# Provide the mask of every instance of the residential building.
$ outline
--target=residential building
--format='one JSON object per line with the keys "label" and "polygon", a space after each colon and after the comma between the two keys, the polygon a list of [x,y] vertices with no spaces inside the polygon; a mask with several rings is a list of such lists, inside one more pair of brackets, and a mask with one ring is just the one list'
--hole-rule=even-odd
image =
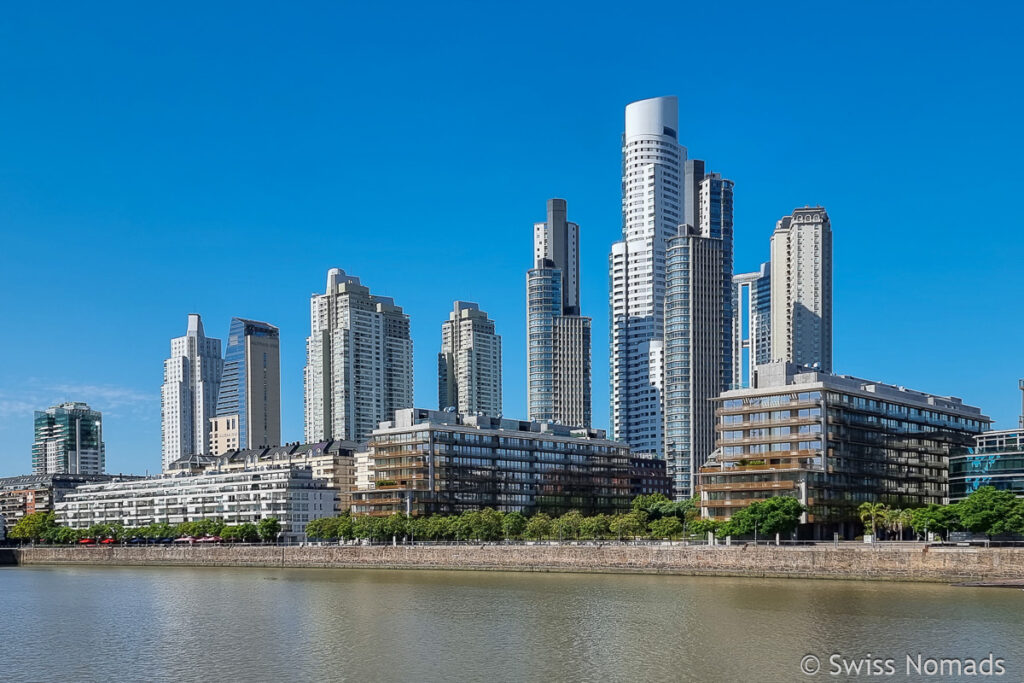
{"label": "residential building", "polygon": [[831,539],[834,532],[851,539],[863,529],[856,510],[862,502],[879,502],[899,509],[946,503],[949,498],[949,458],[974,442],[974,436],[988,428],[990,419],[958,398],[939,396],[873,381],[815,371],[790,363],[778,362],[759,367],[753,388],[729,391],[717,398],[718,448],[700,472],[698,488],[705,517],[727,519],[737,510],[775,495],[793,496],[809,507],[799,533],[804,538]]}
{"label": "residential building", "polygon": [[397,512],[419,515],[439,513],[450,514],[489,507],[504,512],[545,512],[556,515],[575,509],[587,514],[627,511],[630,504],[629,448],[623,443],[607,440],[602,430],[570,428],[563,425],[416,409],[397,411],[393,420],[382,423],[370,438],[374,490],[355,492],[352,509],[355,514],[388,515]]}
{"label": "residential building", "polygon": [[438,356],[439,410],[451,407],[459,412],[488,415],[500,417],[502,410],[502,370],[501,337],[495,333],[495,325],[476,303],[456,301],[447,321],[442,324],[442,349]]}
{"label": "residential building", "polygon": [[534,224],[534,267],[527,272],[527,291],[528,411],[529,419],[587,428],[591,426],[591,318],[580,315],[579,277],[579,225],[567,220],[567,205],[564,199],[549,199],[547,203],[547,221]]}
{"label": "residential building", "polygon": [[103,474],[105,466],[105,448],[103,440],[102,417],[101,413],[90,408],[85,402],[68,402],[40,411],[34,411],[34,431],[35,437],[32,449],[33,474],[70,474],[93,475]]}
{"label": "residential building", "polygon": [[268,323],[240,318],[233,318],[230,325],[215,415],[211,420],[209,453],[215,455],[235,449],[257,448],[278,445],[281,441],[280,341],[278,328]]}
{"label": "residential building", "polygon": [[711,402],[722,390],[724,360],[722,331],[725,310],[721,304],[724,291],[722,287],[724,250],[722,238],[703,235],[693,226],[680,226],[680,235],[669,240],[667,252],[667,287],[665,299],[664,366],[664,455],[675,494],[680,500],[692,497],[694,476],[714,449],[714,408]]}
{"label": "residential building", "polygon": [[354,453],[355,471],[355,488],[360,491],[373,490],[375,477],[373,466],[373,453],[369,450],[362,450]]}
{"label": "residential building", "polygon": [[949,457],[949,493],[950,503],[960,501],[982,486],[992,486],[999,490],[1012,491],[1017,497],[1024,497],[1024,430],[1019,429],[987,431],[976,436],[974,445]]}
{"label": "residential building", "polygon": [[829,217],[823,207],[795,209],[793,214],[780,219],[771,238],[770,276],[772,360],[789,362],[827,372],[832,372],[832,235]]}
{"label": "residential building", "polygon": [[665,460],[656,458],[653,454],[639,454],[629,459],[630,495],[630,499],[643,495],[659,494],[672,498],[674,494],[671,478],[667,474]]}
{"label": "residential building", "polygon": [[162,462],[164,470],[175,460],[193,454],[205,454],[210,452],[210,419],[214,417],[223,367],[220,339],[206,338],[200,314],[189,314],[186,335],[171,340],[171,355],[164,363],[164,381],[161,392],[162,410]]}
{"label": "residential building", "polygon": [[356,473],[354,455],[358,447],[356,443],[348,441],[328,441],[311,444],[290,443],[273,447],[232,450],[216,456],[210,456],[185,458],[172,464],[171,474],[193,474],[240,471],[283,466],[307,468],[311,470],[314,478],[324,480],[327,486],[337,491],[338,496],[334,515],[347,511],[351,503],[351,495],[356,486]]}
{"label": "residential building", "polygon": [[163,476],[130,481],[83,485],[66,495],[64,500],[56,505],[58,523],[81,530],[96,524],[120,524],[126,527],[138,527],[161,522],[175,524],[209,518],[218,518],[229,524],[256,523],[265,518],[276,518],[281,524],[280,540],[287,542],[306,541],[305,526],[314,519],[332,515],[336,508],[337,492],[323,480],[314,478],[311,468],[271,465],[255,469],[224,472],[211,472],[193,476]]}
{"label": "residential building", "polygon": [[409,318],[391,298],[374,295],[356,277],[348,275],[341,269],[333,268],[328,271],[326,293],[311,297],[311,334],[307,341],[307,362],[305,368],[305,434],[307,442],[342,440],[364,442],[380,422],[393,416],[395,410],[411,407],[413,400],[413,347],[409,329]]}
{"label": "residential building", "polygon": [[55,504],[61,501],[68,492],[83,484],[137,478],[120,475],[84,474],[37,474],[0,478],[0,518],[4,519],[9,531],[24,516],[38,512],[47,513],[55,511]]}
{"label": "residential building", "polygon": [[627,442],[634,452],[663,455],[663,402],[662,395],[664,312],[667,241],[677,235],[687,209],[684,173],[687,150],[678,143],[678,103],[676,97],[658,97],[628,104],[625,114],[625,130],[622,141],[622,240],[613,244],[610,256],[610,406],[613,439]]}
{"label": "residential building", "polygon": [[771,361],[771,283],[770,263],[764,262],[758,271],[734,275],[733,284],[733,377],[732,388],[737,389],[751,386],[752,378],[757,366]]}

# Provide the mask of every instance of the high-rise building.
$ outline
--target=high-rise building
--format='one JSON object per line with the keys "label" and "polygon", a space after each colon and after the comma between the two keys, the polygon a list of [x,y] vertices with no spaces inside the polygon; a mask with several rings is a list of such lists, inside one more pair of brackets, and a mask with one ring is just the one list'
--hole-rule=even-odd
{"label": "high-rise building", "polygon": [[772,360],[789,362],[827,372],[832,371],[832,234],[828,215],[823,207],[795,209],[793,214],[780,219],[771,238],[771,336]]}
{"label": "high-rise building", "polygon": [[280,341],[278,328],[268,323],[233,317],[230,326],[215,416],[211,419],[210,454],[218,455],[234,449],[260,448],[281,445],[280,374]]}
{"label": "high-rise building", "polygon": [[502,409],[501,337],[495,333],[495,325],[479,307],[476,303],[456,301],[447,321],[442,324],[442,349],[438,356],[439,409],[454,407],[459,413],[476,414],[500,417]]}
{"label": "high-rise building", "polygon": [[194,454],[208,454],[210,450],[209,432],[210,418],[214,417],[223,367],[220,339],[205,337],[200,314],[188,314],[187,335],[172,339],[170,356],[164,363],[164,381],[161,394],[162,404],[162,460],[164,471],[175,459]]}
{"label": "high-rise building", "polygon": [[40,411],[35,411],[34,424],[35,437],[32,450],[33,474],[68,474],[99,475],[104,473],[105,451],[102,435],[102,414],[92,409],[84,402],[68,402]]}
{"label": "high-rise building", "polygon": [[390,298],[373,295],[356,277],[348,275],[341,269],[333,268],[328,271],[326,292],[311,297],[311,334],[307,341],[307,362],[305,368],[305,434],[307,443],[339,439],[364,442],[380,422],[393,418],[394,411],[413,406],[413,352],[408,315]]}
{"label": "high-rise building", "polygon": [[534,267],[527,272],[528,415],[530,420],[589,428],[591,424],[591,318],[580,315],[579,278],[579,226],[566,220],[566,200],[550,199],[547,203],[547,220],[534,225]]}
{"label": "high-rise building", "polygon": [[738,274],[733,277],[733,389],[751,387],[752,378],[757,366],[771,361],[771,310],[770,263],[761,263],[759,271],[748,273]]}
{"label": "high-rise building", "polygon": [[613,438],[626,441],[636,453],[663,453],[662,362],[663,350],[666,242],[678,234],[678,226],[684,222],[686,193],[684,174],[686,151],[678,142],[678,105],[676,97],[659,97],[631,103],[626,107],[622,151],[622,240],[613,244],[610,256],[610,403]]}

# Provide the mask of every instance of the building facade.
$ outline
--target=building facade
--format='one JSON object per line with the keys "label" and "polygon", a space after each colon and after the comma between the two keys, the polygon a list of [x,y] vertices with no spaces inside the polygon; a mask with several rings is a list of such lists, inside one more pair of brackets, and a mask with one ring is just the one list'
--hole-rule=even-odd
{"label": "building facade", "polygon": [[628,443],[634,452],[663,455],[663,399],[662,395],[664,311],[667,241],[677,235],[685,214],[684,168],[687,150],[678,143],[678,103],[676,97],[659,97],[631,103],[626,107],[622,151],[622,240],[613,244],[609,261],[610,301],[610,413],[613,438]]}
{"label": "building facade", "polygon": [[162,410],[162,461],[164,470],[175,460],[193,454],[205,454],[210,452],[210,421],[215,415],[223,364],[220,339],[206,337],[200,315],[189,313],[186,335],[172,339],[170,356],[164,363],[164,381],[161,392]]}
{"label": "building facade", "polygon": [[790,363],[772,363],[758,368],[755,388],[730,391],[716,399],[718,422],[718,449],[699,474],[700,506],[705,517],[728,520],[734,511],[778,494],[797,498],[809,508],[799,533],[804,538],[830,539],[833,533],[851,539],[863,529],[856,510],[862,502],[879,502],[899,509],[946,503],[949,498],[949,458],[974,443],[974,436],[987,428],[991,421],[978,408],[966,405],[958,398],[939,396],[861,379],[813,371]]}
{"label": "building facade", "polygon": [[373,295],[356,277],[348,275],[341,269],[333,268],[328,271],[326,293],[311,297],[311,334],[307,341],[307,360],[304,373],[305,387],[305,434],[307,443],[334,440],[365,441],[378,423],[392,417],[395,410],[411,407],[413,400],[413,348],[409,326],[409,318],[391,298]]}
{"label": "building facade", "polygon": [[733,376],[732,389],[751,387],[752,377],[758,365],[771,362],[771,283],[770,262],[762,263],[758,271],[748,273],[738,274],[733,277]]}
{"label": "building facade", "polygon": [[823,207],[795,209],[793,214],[780,219],[771,238],[770,274],[772,360],[789,362],[827,372],[832,372],[832,234],[828,215]]}
{"label": "building facade", "polygon": [[527,272],[527,347],[528,415],[530,420],[549,421],[564,425],[589,428],[591,420],[591,318],[580,315],[579,276],[579,226],[567,220],[566,200],[550,199],[547,203],[547,221],[534,224],[534,267]]}
{"label": "building facade", "polygon": [[103,440],[102,417],[101,413],[90,408],[86,403],[68,402],[34,413],[34,441],[32,451],[33,474],[83,474],[96,475],[103,474],[105,466],[105,448]]}
{"label": "building facade", "polygon": [[355,514],[389,515],[398,512],[417,516],[437,513],[452,514],[489,507],[504,512],[545,512],[556,515],[576,509],[586,514],[628,511],[630,503],[629,448],[623,443],[606,440],[602,430],[568,428],[562,425],[411,409],[397,412],[393,421],[382,423],[370,440],[374,489],[355,492],[352,510]]}
{"label": "building facade", "polygon": [[281,440],[280,375],[280,341],[278,328],[268,323],[233,317],[230,325],[215,415],[211,420],[209,453],[216,455],[234,449],[256,448],[279,445]]}
{"label": "building facade", "polygon": [[83,484],[135,478],[119,476],[88,474],[62,474],[37,474],[0,478],[0,515],[4,520],[8,531],[19,521],[27,515],[39,512],[45,513],[54,512],[56,503],[62,501],[66,494]]}
{"label": "building facade", "polygon": [[442,348],[438,356],[438,406],[441,410],[451,407],[460,412],[500,417],[502,410],[502,360],[501,337],[495,333],[495,325],[476,303],[456,301],[447,321],[442,324]]}
{"label": "building facade", "polygon": [[659,459],[650,454],[638,455],[629,460],[630,476],[630,499],[643,495],[660,494],[670,498],[674,497],[674,490],[671,479],[667,473],[665,460]]}
{"label": "building facade", "polygon": [[166,476],[130,481],[83,485],[71,492],[56,506],[58,522],[71,528],[84,529],[96,524],[119,524],[129,528],[163,522],[171,524],[217,518],[229,524],[256,523],[265,518],[276,518],[281,524],[280,540],[287,542],[305,542],[305,526],[315,518],[331,516],[336,508],[337,494],[324,480],[315,478],[311,469],[285,466],[270,466],[251,470],[206,473],[194,476]]}
{"label": "building facade", "polygon": [[949,457],[949,502],[959,502],[981,486],[992,486],[999,490],[1012,491],[1017,497],[1024,497],[1024,429],[987,431],[975,437],[975,445]]}
{"label": "building facade", "polygon": [[681,234],[669,240],[666,260],[667,286],[665,299],[664,378],[665,459],[676,497],[684,500],[692,496],[694,476],[714,449],[714,408],[711,402],[722,390],[724,360],[722,351],[723,307],[723,242],[721,238],[702,235],[693,226],[680,227]]}

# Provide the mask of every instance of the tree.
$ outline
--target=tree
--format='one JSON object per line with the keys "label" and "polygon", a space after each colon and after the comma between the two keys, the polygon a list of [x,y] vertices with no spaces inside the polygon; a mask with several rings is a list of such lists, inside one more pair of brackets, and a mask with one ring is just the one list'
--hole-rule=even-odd
{"label": "tree", "polygon": [[527,537],[533,540],[541,540],[550,536],[552,532],[552,525],[550,516],[544,513],[537,513],[529,519],[525,532]]}
{"label": "tree", "polygon": [[672,516],[659,518],[650,523],[650,530],[653,537],[664,539],[674,539],[682,535],[684,529],[682,521],[678,517]]}
{"label": "tree", "polygon": [[609,517],[603,514],[599,514],[583,518],[580,525],[580,533],[583,538],[594,539],[600,539],[605,537],[609,532]]}
{"label": "tree", "polygon": [[698,518],[689,524],[689,530],[693,533],[704,538],[709,533],[713,533],[717,538],[723,526],[721,522],[705,518]]}
{"label": "tree", "polygon": [[506,539],[515,540],[521,539],[526,530],[528,522],[527,518],[521,512],[515,511],[505,515],[503,521],[503,532]]}
{"label": "tree", "polygon": [[977,533],[982,533],[989,537],[1012,532],[1012,522],[1011,518],[1017,505],[1017,499],[1011,491],[999,490],[991,486],[984,486],[978,488],[966,498],[957,504],[960,522],[967,530]]}
{"label": "tree", "polygon": [[928,532],[934,532],[944,534],[949,531],[959,529],[958,507],[954,505],[945,506],[933,503],[925,507],[911,510],[909,525],[916,533],[924,535]]}
{"label": "tree", "polygon": [[756,502],[734,513],[726,525],[725,530],[726,535],[742,536],[758,533],[766,536],[788,534],[796,529],[806,508],[798,499],[788,496],[774,496],[763,501]]}
{"label": "tree", "polygon": [[276,540],[278,535],[281,531],[281,525],[278,519],[274,517],[268,517],[260,520],[257,525],[258,533],[261,540],[267,542]]}
{"label": "tree", "polygon": [[660,518],[660,514],[654,512],[655,508],[665,503],[672,503],[671,499],[660,493],[640,495],[634,498],[631,504],[631,509],[634,513],[642,511],[647,513],[650,519],[655,519]]}
{"label": "tree", "polygon": [[306,527],[306,536],[312,539],[323,540],[336,540],[338,536],[337,531],[337,525],[334,518],[318,518],[309,522]]}
{"label": "tree", "polygon": [[236,533],[239,541],[249,543],[254,543],[261,539],[258,526],[256,524],[249,522],[238,525]]}
{"label": "tree", "polygon": [[37,541],[43,540],[48,533],[52,533],[50,530],[57,526],[54,512],[35,512],[25,516],[15,524],[10,533],[10,537],[14,539]]}
{"label": "tree", "polygon": [[878,524],[884,521],[887,508],[884,504],[877,502],[864,502],[859,506],[858,511],[860,519],[864,525],[866,531],[869,524],[871,529],[871,534],[873,538],[877,539],[877,528]]}
{"label": "tree", "polygon": [[560,539],[578,539],[580,534],[581,525],[584,518],[578,510],[571,510],[553,521],[553,533],[557,534]]}
{"label": "tree", "polygon": [[646,529],[646,513],[642,511],[635,511],[630,513],[614,515],[611,519],[609,525],[610,532],[615,535],[621,540],[625,537],[634,538],[639,535],[643,534]]}
{"label": "tree", "polygon": [[503,517],[501,513],[491,508],[487,508],[474,514],[470,521],[474,537],[483,541],[496,541],[501,539],[503,535]]}

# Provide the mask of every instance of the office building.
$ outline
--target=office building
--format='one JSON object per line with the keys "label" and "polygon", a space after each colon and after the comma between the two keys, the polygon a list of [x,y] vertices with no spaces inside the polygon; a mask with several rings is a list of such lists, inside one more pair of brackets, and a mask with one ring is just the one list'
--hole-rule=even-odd
{"label": "office building", "polygon": [[321,479],[314,478],[312,470],[307,468],[272,465],[250,470],[205,473],[194,476],[164,476],[130,481],[83,485],[66,495],[64,500],[56,505],[58,523],[77,529],[84,529],[96,524],[120,524],[128,528],[160,523],[177,524],[216,517],[228,524],[256,523],[265,518],[276,518],[281,524],[280,540],[286,542],[302,542],[306,540],[305,527],[313,519],[332,516],[336,510],[337,492]]}
{"label": "office building", "polygon": [[442,324],[442,349],[438,356],[438,409],[453,408],[459,412],[501,417],[502,407],[502,364],[501,337],[495,333],[495,325],[479,307],[476,303],[456,301],[447,321]]}
{"label": "office building", "polygon": [[279,445],[281,440],[280,338],[278,328],[268,323],[234,317],[230,325],[215,415],[211,420],[209,453],[215,455],[235,449],[259,448]]}
{"label": "office building", "polygon": [[1022,392],[1022,408],[1018,429],[987,431],[977,435],[973,446],[951,456],[949,461],[950,501],[954,503],[963,499],[982,486],[991,486],[999,490],[1011,491],[1018,497],[1024,497],[1024,380],[1019,380],[1019,387]]}
{"label": "office building", "polygon": [[216,406],[223,366],[220,340],[206,337],[200,315],[189,313],[186,335],[172,339],[170,356],[164,363],[164,381],[161,392],[162,410],[162,463],[165,470],[171,462],[192,454],[205,454],[210,452],[210,419],[215,416]]}
{"label": "office building", "polygon": [[630,500],[638,496],[660,494],[672,499],[674,492],[671,479],[667,473],[665,460],[656,458],[653,454],[639,454],[629,458]]}
{"label": "office building", "polygon": [[602,430],[571,428],[557,424],[461,415],[449,412],[410,409],[397,412],[392,421],[383,422],[370,438],[374,490],[356,491],[352,507],[353,514],[388,515],[399,512],[417,516],[438,513],[453,514],[490,507],[503,512],[545,512],[556,516],[575,509],[585,514],[626,512],[630,505],[630,453],[626,444],[607,440]]}
{"label": "office building", "polygon": [[34,441],[32,449],[33,474],[60,474],[97,475],[105,473],[105,449],[103,440],[102,417],[101,413],[90,408],[86,403],[68,402],[40,411],[34,411]]}
{"label": "office building", "polygon": [[547,421],[577,427],[590,427],[591,420],[591,318],[580,315],[579,278],[579,226],[567,220],[566,200],[550,199],[547,203],[547,221],[534,224],[534,267],[527,272],[528,415],[530,420]]}
{"label": "office building", "polygon": [[307,341],[307,360],[305,368],[305,437],[309,443],[333,440],[365,441],[378,423],[392,417],[395,410],[411,407],[413,400],[413,348],[409,328],[409,318],[391,298],[374,295],[356,277],[348,275],[341,269],[333,268],[328,271],[326,292],[311,297],[311,334]]}
{"label": "office building", "polygon": [[770,263],[762,263],[758,271],[748,273],[738,274],[733,277],[733,376],[732,389],[747,388],[751,385],[753,375],[758,365],[771,362],[771,314]]}
{"label": "office building", "polygon": [[714,409],[711,402],[722,390],[724,360],[722,351],[723,307],[723,240],[719,237],[702,236],[692,225],[680,226],[680,235],[669,240],[667,252],[667,287],[665,299],[664,378],[665,459],[676,497],[683,500],[692,496],[694,475],[714,449]]}
{"label": "office building", "polygon": [[974,443],[974,437],[989,427],[990,419],[958,398],[939,396],[862,379],[815,371],[789,363],[770,363],[758,368],[754,387],[726,392],[715,400],[718,418],[718,448],[699,473],[700,506],[706,518],[727,519],[737,510],[777,494],[795,497],[809,508],[799,532],[801,538],[831,539],[834,532],[849,540],[862,531],[857,509],[863,502],[878,502],[899,510],[949,501],[949,458]]}
{"label": "office building", "polygon": [[685,213],[684,168],[687,150],[678,143],[678,105],[676,97],[658,97],[628,104],[625,114],[625,129],[622,141],[622,240],[613,244],[609,260],[611,344],[610,357],[610,407],[613,438],[627,442],[635,453],[663,454],[663,404],[662,397],[665,272],[667,241],[677,235]]}
{"label": "office building", "polygon": [[772,360],[789,362],[827,372],[832,372],[832,234],[828,215],[823,207],[795,209],[793,214],[780,219],[771,238],[770,276]]}

